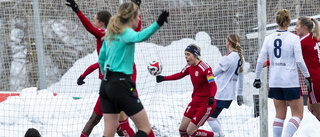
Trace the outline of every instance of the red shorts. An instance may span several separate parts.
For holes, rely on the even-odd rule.
[[[310,93],[308,92],[309,103],[311,104],[315,104],[320,103],[320,84],[318,84],[320,82],[320,81],[313,81],[311,82],[312,86],[312,92]],[[318,83],[316,84],[314,83]]]
[[[184,116],[190,118],[192,123],[199,127],[203,125],[209,117],[213,114],[216,104],[217,103],[214,103],[211,105],[210,106],[206,104],[206,105],[190,102],[188,106],[185,111]]]
[[[94,108],[94,110],[95,114],[99,116],[103,116],[103,111],[102,113],[101,106],[100,97],[98,97],[98,99]]]

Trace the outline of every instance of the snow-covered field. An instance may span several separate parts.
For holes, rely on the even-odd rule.
[[[86,77],[84,85],[80,86],[76,85],[76,80],[89,65],[97,62],[96,50],[94,52],[79,60],[68,71],[59,82],[53,85],[46,90],[37,91],[34,87],[23,89],[20,96],[9,97],[6,101],[0,103],[0,137],[19,137],[23,136],[26,130],[31,127],[38,129],[43,137],[75,137],[80,136],[81,131],[91,114],[96,101],[98,97],[100,82],[97,71]],[[217,66],[222,56],[220,52],[216,46],[211,45],[211,38],[204,32],[199,32],[194,39],[182,39],[178,41],[174,41],[169,45],[165,46],[161,46],[151,43],[142,43],[136,44],[135,62],[137,65],[138,74],[137,79],[137,87],[140,97],[149,117],[151,124],[156,136],[167,137],[179,137],[178,128],[185,109],[191,99],[192,85],[188,76],[180,80],[160,83],[156,83],[155,77],[148,74],[146,67],[148,62],[155,60],[162,61],[163,69],[162,75],[169,75],[180,71],[186,64],[184,57],[184,50],[188,44],[194,43],[201,47],[201,51],[202,55],[201,59],[211,65],[213,69]],[[244,79],[244,89],[243,93],[244,97],[245,105],[239,106],[234,101],[229,110],[224,110],[219,117],[224,134],[228,137],[255,137],[259,136],[259,118],[253,118],[253,95],[259,92],[251,86],[254,79],[254,73],[247,71],[250,64],[245,64]],[[320,135],[320,122],[315,119],[305,106],[304,117],[298,130],[294,136],[297,137],[316,137]],[[269,136],[272,137],[272,125],[275,114],[272,100],[268,99],[269,111]],[[103,122],[100,122],[93,131],[91,136],[96,137],[101,137],[103,130]],[[209,126],[206,124],[200,128],[210,130]],[[288,108],[287,119],[291,117],[290,110]],[[71,97],[82,97],[76,100]],[[57,96],[52,95],[57,92]],[[132,128],[134,123],[131,121]]]

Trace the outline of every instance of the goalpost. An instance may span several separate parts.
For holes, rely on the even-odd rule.
[[[260,93],[267,93],[267,88],[260,92],[252,86],[256,62],[259,52],[259,46],[266,35],[277,28],[273,27],[275,22],[274,15],[277,10],[285,8],[291,11],[293,22],[289,29],[293,32],[294,21],[300,16],[312,16],[319,20],[320,4],[318,0],[299,1],[273,0],[264,1],[256,0],[238,0],[224,1],[202,0],[142,0],[141,8],[142,24],[142,30],[155,21],[163,9],[170,11],[169,23],[164,25],[161,29],[146,42],[136,44],[135,61],[137,68],[137,87],[139,95],[148,115],[152,127],[157,137],[170,137],[179,136],[178,129],[186,106],[191,101],[192,85],[188,76],[180,80],[156,83],[155,77],[150,75],[147,70],[147,63],[153,60],[159,60],[163,65],[162,75],[169,75],[179,72],[186,64],[184,56],[184,50],[188,44],[194,43],[201,47],[202,59],[215,69],[224,54],[228,53],[225,47],[226,38],[228,34],[237,33],[241,38],[241,44],[246,63],[244,67],[244,86],[243,91],[244,105],[240,106],[234,100],[229,109],[222,111],[218,118],[221,123],[223,133],[227,136],[237,137],[248,136],[267,136],[271,118],[259,119],[268,111],[260,109],[259,117],[255,117],[254,107],[258,107],[252,96],[260,94],[260,107],[266,107],[268,103],[266,97],[262,97]],[[81,131],[91,115],[98,96],[100,83],[97,70],[85,78],[85,84],[80,86],[76,84],[78,78],[88,66],[97,62],[96,42],[95,37],[86,31],[76,14],[70,8],[65,5],[65,0],[38,0],[41,32],[40,36],[36,36],[36,18],[33,0],[0,0],[0,119],[0,136],[23,136],[26,130],[32,127],[38,129],[43,136],[64,136],[71,137],[80,136]],[[131,0],[75,0],[83,13],[92,23],[95,14],[101,10],[108,10],[111,14],[115,14],[121,2],[126,2]],[[91,136],[102,136],[103,128],[103,120],[92,131]],[[45,81],[40,78],[38,65],[41,61],[38,57],[44,60]],[[43,40],[43,52],[44,56],[40,56],[37,40],[41,35]],[[40,82],[44,82],[47,86],[46,90],[41,90]],[[206,123],[201,129],[212,130]],[[269,123],[269,125],[260,126],[258,122]],[[265,20],[259,21],[265,13]],[[260,34],[265,27],[265,34]],[[302,93],[306,93],[305,86]],[[130,125],[134,127],[132,120]]]

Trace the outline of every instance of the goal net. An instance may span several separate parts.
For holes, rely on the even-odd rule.
[[[84,72],[86,68],[98,61],[95,37],[84,28],[76,14],[66,5],[64,0],[39,0],[39,10],[43,41],[45,70],[47,89],[39,91],[38,55],[37,55],[33,4],[33,0],[0,0],[0,114],[0,137],[15,136],[23,136],[26,130],[32,127],[38,129],[43,136],[62,136],[71,137],[80,136],[82,130],[91,115],[99,94],[100,81],[98,77],[98,70],[87,76],[83,85],[77,85],[77,79]],[[257,0],[231,0],[227,1],[199,0],[142,0],[141,8],[142,24],[142,30],[155,21],[156,21],[162,10],[170,11],[169,23],[164,25],[148,41],[136,44],[135,61],[137,68],[137,89],[141,100],[147,112],[153,131],[157,137],[170,137],[179,136],[179,126],[185,110],[190,101],[193,88],[189,76],[179,80],[156,83],[155,77],[149,74],[147,70],[147,63],[154,60],[159,60],[163,65],[162,75],[170,75],[181,71],[186,64],[184,56],[184,49],[192,42],[201,48],[201,59],[209,64],[214,71],[223,56],[229,52],[224,45],[228,34],[237,33],[241,38],[241,46],[246,63],[244,67],[244,86],[243,91],[244,105],[238,106],[236,101],[232,102],[230,108],[222,111],[218,118],[221,124],[223,133],[227,136],[237,137],[248,136],[259,136],[259,119],[254,111],[255,105],[254,96],[260,93],[252,86],[255,76],[254,72],[257,58],[259,53],[258,39]],[[266,5],[267,13],[267,33],[276,31],[274,15],[277,10],[285,8],[291,11],[293,22],[290,31],[294,30],[294,20],[301,16],[312,16],[319,20],[320,4],[318,0],[295,1],[283,0],[268,0]],[[115,14],[122,0],[75,0],[83,14],[92,22],[95,14],[102,10],[108,10],[111,14]],[[94,129],[90,136],[102,136],[103,130],[103,119]],[[211,130],[207,123],[200,129]],[[132,120],[131,127],[135,128]],[[303,88],[304,94],[307,89]]]

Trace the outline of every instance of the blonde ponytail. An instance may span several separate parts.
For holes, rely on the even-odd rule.
[[[241,64],[240,68],[239,73],[242,73],[243,71],[243,61],[242,50],[240,44],[240,39],[238,35],[236,34],[232,34],[228,35],[228,36],[227,40],[231,42],[231,46],[236,49],[237,49],[238,53],[241,63]]]
[[[126,28],[125,24],[130,21],[130,20],[132,16],[136,17],[138,14],[138,7],[135,3],[131,2],[125,2],[119,7],[118,12],[118,13],[111,18],[107,27],[107,31],[105,36],[101,39],[104,39],[109,38],[109,42],[114,39],[114,35],[117,34],[117,35],[121,35],[124,28]]]
[[[318,39],[319,40],[320,39],[319,34],[320,36],[319,22],[317,19],[312,19],[311,17],[311,21],[312,20],[314,24],[314,29],[313,27],[312,34],[313,32],[312,38],[314,38],[314,37]]]

